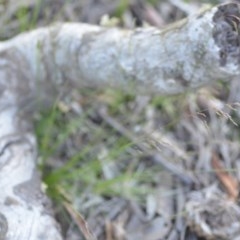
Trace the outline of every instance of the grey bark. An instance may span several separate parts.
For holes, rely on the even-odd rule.
[[[132,91],[142,93],[173,94],[215,82],[220,79],[229,80],[240,74],[240,60],[239,39],[234,16],[240,17],[239,9],[237,4],[227,4],[204,10],[199,14],[192,16],[161,31],[155,28],[144,28],[133,30],[124,30],[77,23],[59,24],[23,34],[11,40],[0,43],[0,179],[1,192],[0,205],[0,239],[14,240],[19,239],[61,239],[60,231],[56,222],[52,216],[48,201],[42,190],[40,177],[36,170],[37,146],[29,115],[24,114],[29,110],[36,110],[38,106],[45,107],[45,99],[50,104],[58,92],[68,92],[70,88],[89,86],[97,87],[110,86],[119,87],[126,91]]]

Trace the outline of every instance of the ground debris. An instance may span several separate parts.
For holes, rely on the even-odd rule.
[[[227,195],[220,191],[216,184],[211,186],[200,191],[192,192],[189,196],[189,198],[186,204],[186,219],[188,226],[200,236],[209,239],[215,239],[236,240],[240,238],[240,225],[239,221],[240,215],[240,207],[236,203],[229,199]]]

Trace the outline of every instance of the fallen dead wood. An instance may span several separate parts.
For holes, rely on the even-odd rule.
[[[135,91],[141,93],[173,94],[214,82],[220,79],[229,80],[240,74],[240,58],[238,17],[240,17],[240,12],[237,4],[227,4],[204,10],[198,14],[170,26],[162,31],[155,28],[145,28],[133,30],[124,30],[74,23],[60,24],[26,33],[0,44],[0,89],[1,93],[0,102],[0,160],[1,164],[0,179],[1,190],[0,207],[1,216],[0,239],[62,239],[59,228],[51,214],[51,208],[45,195],[42,191],[40,177],[36,170],[37,146],[31,122],[30,112],[46,107],[46,103],[51,103],[59,92],[66,94],[71,88],[89,86],[97,87],[110,86],[119,87],[126,91]]]

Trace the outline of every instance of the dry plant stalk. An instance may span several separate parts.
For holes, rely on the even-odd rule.
[[[228,195],[229,199],[233,200],[231,201],[236,201],[239,195],[239,185],[237,179],[232,176],[228,173],[227,173],[226,169],[221,162],[219,158],[215,152],[213,152],[212,157],[211,163],[214,170],[219,180],[222,184],[224,187],[224,188]]]
[[[62,239],[59,228],[51,213],[47,198],[41,190],[41,181],[36,169],[37,147],[36,140],[28,110],[35,110],[39,107],[46,107],[45,102],[51,103],[59,91],[67,93],[70,88],[89,86],[99,87],[110,86],[120,87],[126,91],[132,91],[144,93],[173,94],[187,89],[191,89],[223,79],[229,80],[238,75],[240,71],[238,24],[237,20],[240,16],[238,5],[232,3],[207,9],[199,14],[190,17],[166,28],[163,32],[155,28],[145,28],[133,30],[123,30],[115,28],[107,28],[76,23],[61,24],[39,29],[19,36],[11,40],[0,43],[0,158],[1,165],[0,178],[1,193],[0,204],[0,239],[14,240],[19,239],[28,239],[35,240],[39,239],[52,240]]]

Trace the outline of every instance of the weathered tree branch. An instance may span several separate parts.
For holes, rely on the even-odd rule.
[[[19,239],[61,239],[60,232],[46,204],[46,198],[40,189],[41,183],[36,168],[37,147],[29,116],[25,115],[26,110],[34,110],[39,106],[45,106],[45,100],[51,103],[58,92],[68,91],[68,88],[90,86],[116,86],[128,91],[135,91],[146,93],[172,94],[215,82],[220,79],[225,79],[229,80],[240,74],[240,64],[239,31],[238,22],[234,16],[240,17],[240,12],[237,4],[226,4],[206,10],[199,14],[192,16],[161,31],[155,28],[137,29],[132,31],[128,30],[112,29],[76,23],[60,24],[23,34],[13,39],[0,44],[0,158],[1,167],[0,174],[1,197],[0,202],[0,239],[14,240]]]

